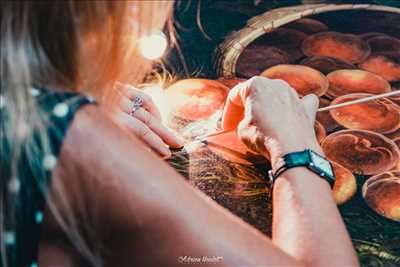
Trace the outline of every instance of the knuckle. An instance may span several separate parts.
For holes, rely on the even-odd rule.
[[[266,77],[258,76],[257,76],[253,83],[254,84],[254,88],[257,93],[261,93],[266,94],[274,93],[276,90],[277,92],[276,87],[283,87],[288,85],[284,82],[280,80],[272,79]]]
[[[145,125],[144,125],[140,127],[139,128],[139,133],[138,131],[139,136],[143,138],[147,137],[151,135],[151,131],[150,128]]]
[[[124,84],[124,85],[123,87],[126,92],[128,92],[137,93],[138,91],[135,87],[129,84]]]
[[[118,86],[117,84],[116,89],[121,90],[119,91],[124,92],[129,91],[130,88],[129,85],[128,85],[124,83],[118,83]]]
[[[248,82],[250,85],[254,85],[252,84],[254,83],[262,77],[259,76],[255,76],[251,77],[249,80],[248,78]]]
[[[284,80],[280,79],[279,80],[275,80],[277,86],[284,88],[288,90],[290,90],[290,88],[292,88],[289,83]]]
[[[260,110],[255,106],[253,106],[249,112],[246,112],[245,116],[238,126],[238,128],[249,128],[247,127],[258,125],[259,121],[258,116],[258,114]]]
[[[239,133],[243,133],[248,127],[249,125],[249,121],[247,120],[243,120],[238,124],[237,128]]]
[[[150,113],[146,112],[142,112],[144,113],[144,123],[148,126],[149,126],[153,125],[154,121],[152,115],[151,117]]]
[[[293,91],[295,92],[294,88],[287,82],[285,80],[279,79],[275,79],[277,80],[273,80],[271,83],[274,87],[279,89],[282,93],[293,93]]]
[[[247,96],[252,97],[257,94],[258,89],[257,86],[251,85],[250,83],[250,85],[247,89]]]
[[[249,88],[252,90],[256,89],[260,84],[260,80],[263,78],[259,76],[255,76],[251,78],[248,81]]]
[[[253,77],[249,80],[251,87],[255,87],[257,88],[263,85],[267,82],[268,82],[269,79],[265,77],[259,76],[255,76]]]
[[[254,77],[252,78],[253,80],[249,83],[248,90],[248,95],[255,95],[263,91],[262,88],[265,87],[262,82],[258,79],[262,77]]]
[[[317,103],[319,103],[319,99],[317,95],[315,94],[309,94],[309,97],[314,101]]]
[[[286,86],[284,90],[286,95],[294,97],[298,97],[298,94],[296,90],[292,87],[288,85],[289,86]]]
[[[152,100],[151,96],[144,92],[140,92],[140,95],[139,95],[145,103],[150,104],[154,103],[153,102],[153,98]]]
[[[120,92],[127,96],[134,95],[136,93],[136,89],[133,87],[127,84],[121,84],[119,88]]]
[[[119,101],[119,105],[122,109],[123,110],[127,113],[130,113],[134,107],[132,101],[131,101],[127,98],[121,98]]]

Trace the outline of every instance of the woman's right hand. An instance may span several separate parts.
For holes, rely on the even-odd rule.
[[[121,126],[134,134],[138,137],[154,151],[165,158],[169,158],[171,154],[170,148],[181,148],[184,144],[182,139],[173,131],[164,125],[163,125],[160,112],[150,96],[144,92],[127,84],[118,83],[103,96],[103,101],[102,105],[107,111],[111,113],[113,119]],[[141,103],[140,107],[136,108],[134,106],[135,97],[136,98],[140,99]]]
[[[254,77],[240,84],[239,84],[230,91],[223,113],[222,125],[224,129],[237,129],[239,136],[242,140],[250,149],[255,150],[264,155],[269,152],[272,162],[278,158],[288,153],[303,150],[308,148],[322,154],[322,151],[318,143],[314,130],[314,126],[316,114],[318,107],[318,98],[314,95],[308,95],[300,99],[296,91],[285,82],[281,80],[273,80],[262,77]]]

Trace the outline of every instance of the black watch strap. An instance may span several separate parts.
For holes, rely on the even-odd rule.
[[[292,168],[301,167],[305,167],[316,174],[325,179],[333,186],[335,180],[335,176],[333,170],[332,164],[327,159],[313,151],[309,149],[302,151],[294,152],[287,154],[280,159],[277,164],[278,164],[275,171],[271,170],[269,172],[269,179],[273,182],[283,173],[287,170]]]

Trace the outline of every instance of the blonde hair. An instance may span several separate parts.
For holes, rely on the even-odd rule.
[[[124,77],[134,82],[140,82],[152,64],[140,56],[136,49],[138,39],[156,29],[163,29],[172,12],[172,1],[70,1],[7,1],[1,4],[1,27],[0,58],[1,84],[0,107],[2,114],[5,114],[0,129],[0,140],[4,140],[1,150],[0,202],[1,248],[3,266],[7,266],[4,235],[5,231],[5,209],[12,214],[15,209],[15,196],[7,190],[7,186],[17,184],[19,172],[18,167],[21,162],[23,153],[27,154],[27,160],[33,162],[38,148],[49,151],[49,138],[46,133],[48,121],[37,106],[30,92],[34,87],[63,89],[90,94],[99,99],[106,94],[105,90],[119,78]],[[52,212],[62,227],[84,256],[93,266],[101,266],[101,258],[86,244],[75,226],[74,218],[63,218],[61,214],[73,214],[68,211],[68,203],[65,204],[66,211],[49,203]],[[91,66],[98,66],[88,79],[82,68],[88,60],[98,60]],[[82,53],[82,48],[87,45],[96,47],[96,58],[85,57]],[[34,132],[39,134],[39,144],[35,147],[26,147]],[[11,218],[7,218],[7,227],[15,226],[15,221]],[[39,173],[35,178],[45,174]],[[123,67],[129,64],[129,68]]]

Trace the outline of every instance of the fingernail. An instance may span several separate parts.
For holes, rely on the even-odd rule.
[[[184,146],[185,142],[183,138],[179,136],[177,136],[177,141],[179,148],[185,147]]]
[[[172,154],[171,153],[170,149],[166,146],[164,147],[163,147],[159,150],[161,150],[162,158],[165,159],[170,158]]]
[[[162,159],[165,160],[171,158],[172,155],[170,154],[168,155],[166,155],[162,156]]]
[[[184,147],[185,143],[185,141],[176,131],[172,130],[171,129],[171,133],[175,136],[175,140],[176,146],[173,147],[175,148],[180,148]]]

